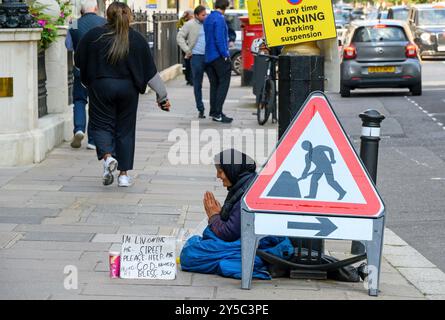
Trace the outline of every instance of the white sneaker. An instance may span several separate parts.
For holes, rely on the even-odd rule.
[[[92,144],[88,143],[87,148],[89,150],[96,150],[96,146]]]
[[[83,132],[79,130],[74,135],[73,139],[71,143],[71,147],[74,148],[80,148],[81,146],[81,142],[83,139],[85,135],[84,132]]]
[[[127,175],[120,175],[118,179],[118,186],[121,187],[130,187],[132,184],[132,178]]]
[[[103,168],[104,166],[103,180],[103,184],[106,185],[110,185],[113,183],[114,179],[113,173],[117,168],[118,164],[117,160],[110,156],[110,158],[109,156],[105,162],[104,160]]]

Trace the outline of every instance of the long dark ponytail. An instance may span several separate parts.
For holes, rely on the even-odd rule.
[[[108,24],[112,31],[111,32],[112,38],[110,47],[108,53],[108,60],[111,64],[115,64],[119,61],[127,56],[129,52],[129,32],[130,24],[132,20],[132,13],[130,9],[127,4],[120,2],[114,2],[107,8],[107,16]]]

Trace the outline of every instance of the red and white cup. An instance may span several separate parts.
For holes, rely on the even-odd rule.
[[[120,252],[116,251],[110,251],[109,254],[109,258],[110,274],[110,278],[119,278],[120,276]]]

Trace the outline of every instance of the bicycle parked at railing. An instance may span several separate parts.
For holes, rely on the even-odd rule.
[[[278,60],[278,56],[271,55],[264,53],[269,51],[262,40],[258,38],[258,41],[254,41],[251,50],[253,55],[264,57],[266,58],[265,62],[267,63],[266,73],[264,77],[264,81],[260,91],[258,95],[259,97],[257,100],[257,120],[259,125],[264,125],[268,120],[272,113],[272,123],[277,123],[277,103],[276,68],[276,64]]]

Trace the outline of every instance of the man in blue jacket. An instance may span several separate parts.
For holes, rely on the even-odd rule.
[[[231,74],[231,66],[230,55],[228,45],[228,28],[224,16],[225,11],[229,6],[229,0],[216,0],[214,6],[216,10],[211,12],[204,23],[204,27],[206,40],[205,61],[207,65],[207,72],[210,84],[210,116],[214,121],[224,123],[231,123],[233,119],[228,117],[222,112],[224,103],[230,86]]]
[[[82,0],[81,5],[82,17],[73,23],[69,30],[66,40],[66,46],[69,51],[75,51],[80,40],[87,32],[96,27],[106,24],[107,20],[104,18],[97,15],[98,9],[96,0]],[[73,102],[74,106],[73,110],[74,118],[74,128],[73,132],[74,136],[70,146],[73,148],[81,148],[81,142],[85,135],[85,130],[87,126],[86,115],[86,105],[88,101],[88,92],[86,88],[82,86],[80,78],[80,70],[73,66],[74,81],[73,86]],[[96,149],[93,137],[92,137],[88,131],[88,143],[87,148],[92,150]]]

